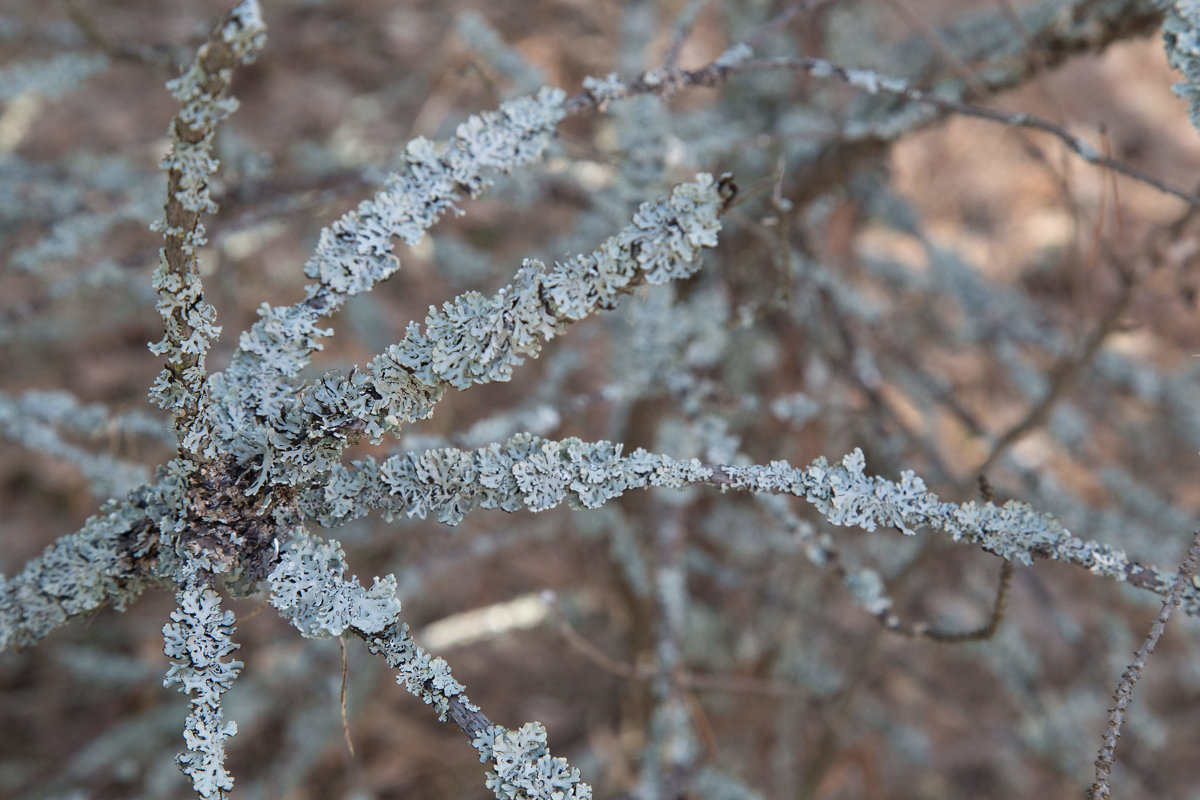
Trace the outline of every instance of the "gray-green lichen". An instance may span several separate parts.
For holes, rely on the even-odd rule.
[[[695,182],[678,185],[667,198],[641,204],[628,227],[589,254],[577,256],[546,270],[540,262],[526,260],[510,284],[489,298],[469,291],[427,315],[425,329],[411,322],[404,340],[381,353],[364,371],[354,370],[346,377],[329,373],[297,394],[294,376],[312,348],[296,348],[286,369],[256,368],[236,354],[230,370],[213,376],[209,383],[212,399],[206,417],[215,435],[206,454],[226,446],[241,463],[256,464],[260,485],[273,483],[302,484],[322,477],[335,466],[344,446],[361,434],[376,439],[427,416],[447,389],[509,379],[517,366],[570,323],[613,305],[635,286],[683,279],[698,270],[701,249],[715,245],[722,199],[711,176],[702,173]],[[313,330],[298,322],[314,311],[302,303],[275,320],[300,324],[307,332],[300,337],[316,346]],[[242,352],[276,353],[275,345],[259,347],[262,321],[242,340]]]
[[[696,459],[678,460],[640,448],[625,456],[619,444],[571,439],[552,441],[524,434],[470,452],[448,447],[398,455],[381,462],[366,458],[350,467],[336,466],[327,483],[302,499],[307,514],[330,526],[376,511],[385,515],[434,516],[443,523],[456,524],[474,509],[542,511],[563,504],[576,508],[595,508],[631,490],[653,487],[680,489],[697,484],[757,493],[788,494],[808,501],[830,524],[870,531],[888,527],[910,536],[920,527],[941,530],[954,540],[975,544],[1003,558],[1027,564],[1040,557],[1074,563],[1096,574],[1165,594],[1172,581],[1170,574],[1133,564],[1121,550],[1075,537],[1055,518],[1014,500],[1003,504],[941,501],[913,471],[902,471],[899,482],[865,474],[864,455],[857,449],[833,465],[822,457],[802,469],[779,460],[766,465],[710,465]],[[1183,607],[1190,613],[1200,612],[1200,590],[1190,589],[1184,594]]]
[[[651,486],[679,489],[710,478],[712,473],[697,460],[677,460],[640,449],[623,457],[622,445],[604,441],[591,443],[576,439],[553,441],[520,433],[508,440],[471,451],[448,448],[398,455],[381,462],[366,458],[351,468],[336,466],[324,487],[312,493],[304,501],[309,513],[326,525],[334,525],[378,509],[386,515],[401,513],[417,517],[434,516],[443,523],[456,524],[474,508],[543,511],[564,503],[574,508],[596,508],[626,491]]]
[[[129,501],[109,503],[77,532],[59,539],[39,556],[29,561],[20,572],[10,577],[0,576],[0,652],[11,646],[28,646],[74,618],[108,605],[123,609],[149,585],[150,581],[134,570],[128,562],[131,550],[122,542],[146,522],[146,513]]]
[[[204,299],[197,259],[197,249],[206,243],[206,231],[200,215],[217,211],[209,190],[209,181],[219,165],[213,154],[217,126],[237,109],[237,100],[224,94],[231,80],[233,64],[252,62],[265,43],[265,26],[257,0],[243,0],[230,11],[218,32],[202,46],[188,68],[178,78],[168,82],[167,88],[182,106],[171,124],[171,150],[160,165],[168,174],[168,195],[163,218],[153,226],[165,236],[152,284],[158,296],[157,308],[164,324],[164,338],[149,345],[152,353],[165,356],[167,364],[151,386],[150,397],[161,407],[172,411],[184,442],[194,450],[205,435],[195,422],[205,398],[206,353],[220,333],[215,308]]]
[[[235,620],[233,611],[221,610],[221,597],[210,588],[202,588],[190,580],[176,592],[177,609],[171,613],[171,621],[163,627],[164,653],[172,661],[163,684],[167,687],[178,685],[179,691],[190,696],[190,710],[184,729],[185,749],[176,759],[183,772],[191,778],[194,789],[202,800],[220,800],[233,785],[233,778],[224,767],[224,741],[237,733],[237,723],[224,719],[220,698],[232,685],[243,667],[242,661],[226,660],[239,646],[231,641]]]
[[[296,399],[297,375],[330,331],[319,326],[320,319],[342,307],[347,297],[367,290],[399,269],[392,242],[397,238],[412,246],[446,211],[454,211],[461,194],[478,195],[489,185],[488,172],[506,172],[542,157],[563,114],[561,90],[542,89],[536,95],[505,102],[499,110],[473,116],[457,128],[455,139],[443,145],[417,138],[405,150],[405,168],[388,179],[383,190],[321,232],[315,255],[305,264],[305,273],[319,282],[308,285],[305,300],[290,306],[262,305],[259,321],[241,336],[231,367],[209,379],[212,401],[204,418],[205,434],[212,439],[204,453],[231,452],[241,463],[259,462],[262,482],[301,482],[325,471],[345,439],[332,431],[314,444],[310,432],[321,420],[314,418],[313,403],[329,402],[337,409],[356,402],[354,397],[340,401],[315,386],[308,402]],[[395,376],[388,388],[398,395],[389,403],[410,419],[427,415],[434,400],[425,389],[395,385],[403,381]],[[344,387],[363,403],[364,381]]]
[[[323,541],[299,532],[283,547],[278,565],[268,578],[271,604],[307,638],[325,638],[341,635],[350,626],[364,633],[376,633],[393,622],[400,610],[400,602],[395,598],[396,587],[395,578],[389,575],[381,579],[377,577],[370,589],[365,589],[353,578],[343,578],[346,565],[341,545],[335,541]]]
[[[589,800],[592,796],[591,786],[582,780],[578,769],[571,766],[565,759],[552,756],[547,746],[547,732],[540,723],[530,722],[513,731],[497,724],[478,732],[472,744],[479,753],[481,762],[491,764],[487,776],[487,785],[499,800]]]
[[[1174,92],[1188,102],[1189,114],[1193,126],[1200,130],[1200,3],[1195,0],[1176,0],[1168,5],[1163,25],[1163,38],[1169,64],[1183,74],[1184,80],[1174,85]]]

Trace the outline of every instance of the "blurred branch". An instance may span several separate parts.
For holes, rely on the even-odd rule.
[[[787,57],[750,61],[729,67],[728,72],[743,73],[781,69],[794,69],[819,78],[833,77],[870,94],[882,93],[950,112],[994,122],[1013,127],[1031,129],[1047,133],[1058,139],[1079,156],[1090,163],[1105,167],[1193,205],[1200,205],[1200,199],[1123,162],[1101,153],[1088,143],[1055,123],[1035,115],[1021,112],[1005,112],[942,97],[918,90],[899,80],[868,71],[845,68],[823,59],[803,57]],[[714,78],[704,77],[708,80],[725,80]]]
[[[110,57],[117,60],[147,65],[173,74],[178,71],[179,65],[184,59],[182,48],[175,46],[130,44],[114,41],[101,31],[94,21],[81,7],[78,0],[63,0],[64,6],[70,19],[86,38]]]
[[[733,46],[713,62],[696,70],[665,69],[647,72],[630,81],[608,80],[566,100],[563,108],[569,116],[604,108],[614,100],[646,93],[667,98],[683,88],[720,86],[733,75],[774,70],[797,70],[818,78],[835,78],[870,95],[885,95],[929,107],[934,110],[979,118],[1013,127],[1040,131],[1053,135],[1084,160],[1105,167],[1197,206],[1200,199],[1121,161],[1109,157],[1059,125],[1035,115],[994,110],[963,101],[970,91],[996,91],[1016,85],[1033,73],[1033,68],[1054,66],[1071,53],[1098,49],[1123,36],[1146,32],[1149,25],[1161,19],[1161,14],[1134,2],[1135,9],[1142,11],[1131,18],[1101,17],[1106,26],[1093,24],[1085,31],[1064,23],[1062,18],[1054,17],[1049,28],[1029,37],[1019,30],[1019,39],[1058,54],[1058,60],[1047,54],[1024,66],[1010,67],[997,77],[985,70],[969,75],[962,87],[940,86],[937,93],[917,89],[908,81],[865,70],[847,68],[817,57],[787,57],[747,60],[752,48],[746,41]],[[840,137],[851,145],[862,145],[868,155],[878,155],[888,143],[941,117],[935,113],[927,117],[880,121],[856,117],[843,125],[843,130],[854,130],[856,135]],[[827,181],[818,181],[816,186],[808,186],[804,193],[807,198],[830,186]],[[925,32],[938,45],[935,50],[948,52],[937,32]],[[951,69],[961,69],[960,62],[950,53]],[[842,159],[823,156],[820,160],[836,164]],[[1001,22],[1002,27],[1011,31],[1011,22]],[[1058,34],[1058,38],[1045,36],[1049,30]],[[803,176],[798,185],[812,183]]]

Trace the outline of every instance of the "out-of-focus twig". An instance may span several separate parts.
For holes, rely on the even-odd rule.
[[[134,45],[116,42],[103,33],[88,14],[81,8],[77,0],[64,0],[64,6],[70,19],[86,38],[111,58],[118,60],[142,64],[173,73],[177,71],[183,60],[183,51],[164,46]]]
[[[742,73],[783,69],[793,69],[817,77],[837,79],[866,92],[890,95],[953,113],[999,123],[1004,125],[1045,132],[1059,139],[1072,151],[1089,163],[1102,166],[1194,205],[1200,206],[1200,199],[1137,168],[1101,153],[1087,142],[1058,125],[1041,117],[1023,112],[1006,112],[946,98],[917,89],[900,80],[886,77],[870,71],[847,69],[824,59],[805,57],[785,57],[750,61],[724,67],[719,66],[697,79],[701,81],[716,81],[726,79],[721,73]]]

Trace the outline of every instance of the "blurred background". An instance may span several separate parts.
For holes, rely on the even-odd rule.
[[[635,292],[617,310],[576,325],[507,383],[452,394],[402,441],[355,450],[354,456],[499,442],[516,432],[610,440],[716,463],[835,460],[859,446],[871,475],[913,470],[945,500],[1018,499],[1143,562],[1173,571],[1198,524],[1200,226],[1186,202],[1078,159],[1055,137],[860,93],[836,82],[783,70],[733,77],[720,87],[631,99],[566,120],[550,158],[497,183],[400,255],[402,271],[342,311],[313,372],[365,364],[436,303],[505,285],[525,257],[550,260],[589,251],[626,224],[636,206],[699,172],[733,172],[741,194],[699,276],[681,285]],[[416,640],[448,663],[489,718],[513,728],[540,719],[554,754],[568,757],[603,798],[947,798],[1078,797],[1090,781],[1113,690],[1159,607],[1156,597],[1044,561],[1003,578],[999,559],[934,535],[832,528],[800,501],[695,491],[633,493],[595,512],[475,513],[456,529],[421,519],[362,520],[335,531],[360,579],[394,571]],[[303,266],[322,228],[372,193],[413,136],[446,139],[466,117],[545,84],[579,93],[584,77],[706,65],[735,43],[756,36],[756,55],[807,55],[908,79],[914,86],[1002,111],[1038,114],[1106,154],[1193,195],[1200,184],[1200,137],[1174,95],[1154,2],[971,0],[833,0],[806,4],[775,28],[763,27],[790,5],[766,0],[445,2],[266,2],[267,48],[232,84],[242,107],[218,133],[217,213],[200,264],[224,331],[209,360],[221,369],[261,303],[291,303],[303,297]],[[150,283],[165,185],[158,169],[175,103],[164,88],[228,7],[215,1],[7,2],[0,18],[0,573],[9,574],[171,457],[171,434],[145,396],[161,365],[145,346],[161,336]],[[474,751],[352,640],[346,649],[348,751],[339,700],[344,658],[337,642],[303,640],[255,596],[232,601],[245,671],[227,699],[234,798],[488,797]],[[171,759],[180,748],[185,698],[163,687],[162,627],[174,604],[168,593],[148,592],[132,609],[75,622],[28,651],[0,653],[0,798],[164,798],[191,794]],[[1200,666],[1195,620],[1178,615],[1141,681],[1119,749],[1114,788],[1124,797],[1200,798],[1193,743],[1200,734]],[[902,630],[992,633],[956,644],[884,630],[876,616],[888,603]],[[999,587],[1005,614],[992,625]]]

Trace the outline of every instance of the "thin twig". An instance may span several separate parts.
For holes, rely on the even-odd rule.
[[[752,49],[756,48],[771,35],[799,15],[807,11],[816,10],[836,2],[836,0],[800,0],[787,7],[774,18],[768,22],[744,40],[744,44]]]
[[[930,629],[922,633],[923,638],[942,643],[958,643],[989,640],[994,636],[1003,620],[1007,606],[1008,594],[1011,587],[1014,570],[1013,562],[1003,559],[991,617],[985,625],[973,630],[960,632],[949,632]]]
[[[1040,131],[1058,138],[1072,151],[1089,163],[1105,167],[1191,204],[1200,206],[1200,199],[1123,162],[1102,154],[1086,141],[1072,134],[1057,124],[1038,116],[1022,112],[1010,113],[942,97],[913,88],[903,81],[867,71],[847,69],[823,59],[806,57],[785,57],[750,61],[711,70],[716,73],[741,73],[787,69],[802,71],[816,77],[831,77],[870,93],[879,93],[897,97],[950,112],[1016,127]],[[704,80],[715,80],[706,73]]]
[[[112,59],[148,65],[158,69],[173,72],[178,71],[178,53],[172,54],[172,48],[161,46],[132,45],[115,42],[103,33],[91,18],[84,11],[77,0],[64,0],[64,6],[68,16],[85,38],[108,55]]]
[[[572,625],[559,605],[556,596],[551,592],[543,592],[543,599],[555,613],[558,619],[558,627],[567,644],[595,665],[606,672],[624,678],[646,679],[652,674],[652,670],[645,670],[610,657],[589,641]]]
[[[1111,170],[1196,206],[1200,206],[1200,198],[1154,177],[1126,163],[1102,154],[1087,142],[1047,119],[1024,112],[1006,112],[946,98],[914,88],[904,81],[865,70],[847,69],[824,59],[808,57],[778,57],[731,63],[717,60],[697,70],[649,72],[623,84],[618,92],[609,91],[597,96],[588,91],[568,98],[563,106],[568,117],[599,109],[616,99],[644,94],[668,97],[683,88],[714,87],[721,85],[734,75],[777,70],[801,71],[818,78],[834,78],[870,94],[885,94],[942,110],[1014,127],[1040,131],[1054,136],[1085,161]]]
[[[1014,566],[1012,561],[1005,559],[1002,563],[1000,575],[989,621],[985,625],[970,631],[949,632],[930,628],[927,624],[919,624],[903,626],[897,618],[891,615],[879,617],[885,629],[908,637],[949,644],[987,640],[994,636],[1003,620],[1007,608],[1008,594],[1010,590],[1014,573]],[[980,492],[984,501],[990,503],[994,502],[994,489],[982,472],[978,478]],[[928,542],[922,549],[921,554],[932,551]]]
[[[683,46],[698,20],[700,14],[709,0],[690,0],[677,17],[672,33],[672,41],[664,60],[664,67],[668,70],[676,70]]]
[[[885,0],[922,38],[955,75],[960,78],[969,91],[967,98],[981,100],[991,94],[989,88],[972,68],[952,50],[942,33],[929,24],[903,0]],[[1018,128],[1011,128],[1026,155],[1044,167],[1050,178],[1054,182],[1077,224],[1081,213],[1070,187],[1065,162],[1057,169],[1035,144],[1026,132]],[[1008,0],[998,0],[1003,15],[1021,38],[1035,66],[1031,79],[1056,112],[1056,123],[1063,124],[1060,105],[1045,85],[1036,64],[1041,54],[1030,32]]]
[[[237,619],[237,624],[240,625],[260,614],[270,603],[270,599],[268,594],[252,611]]]
[[[675,63],[679,54],[668,52],[664,69],[643,73],[637,80],[626,82],[623,97],[648,94],[664,97],[668,96],[678,89],[689,86],[716,86],[725,79],[714,77],[728,67],[717,60],[697,70],[679,70]],[[759,28],[739,44],[753,50],[774,32],[801,13],[829,5],[838,0],[799,0]],[[587,91],[566,99],[564,107],[568,117],[603,108],[614,97],[606,95],[604,99],[597,98]]]
[[[621,678],[645,682],[653,680],[659,669],[652,663],[637,665],[620,661],[606,654],[584,636],[566,617],[552,593],[547,593],[543,596],[558,617],[558,628],[568,645],[593,664],[605,672]],[[800,686],[736,675],[705,674],[681,671],[678,677],[681,683],[691,689],[758,695],[775,698],[811,698],[811,691]]]
[[[984,462],[974,470],[975,474],[987,473],[1000,457],[1014,444],[1028,433],[1041,425],[1078,373],[1093,360],[1106,338],[1113,332],[1131,304],[1134,295],[1135,281],[1128,279],[1124,283],[1122,294],[1084,341],[1078,352],[1063,359],[1049,371],[1050,384],[1045,394],[1023,417],[999,436]]]
[[[1133,661],[1123,674],[1114,694],[1115,705],[1111,710],[1106,732],[1095,763],[1095,780],[1088,792],[1089,800],[1099,800],[1110,797],[1110,781],[1117,741],[1120,737],[1125,715],[1132,697],[1132,692],[1149,657],[1153,652],[1175,607],[1179,604],[1185,585],[1189,582],[1200,555],[1200,528],[1194,534],[1192,543],[1180,566],[1173,585],[1139,650],[1135,653]]]
[[[928,44],[950,70],[959,77],[975,96],[982,97],[988,94],[985,87],[967,65],[950,48],[939,33],[907,4],[906,0],[883,0],[889,7]]]
[[[348,674],[347,653],[344,639],[339,636],[338,640],[341,653],[342,669],[339,697],[342,726],[344,738],[350,757],[354,756],[355,752],[350,733],[347,711],[347,680]]]

